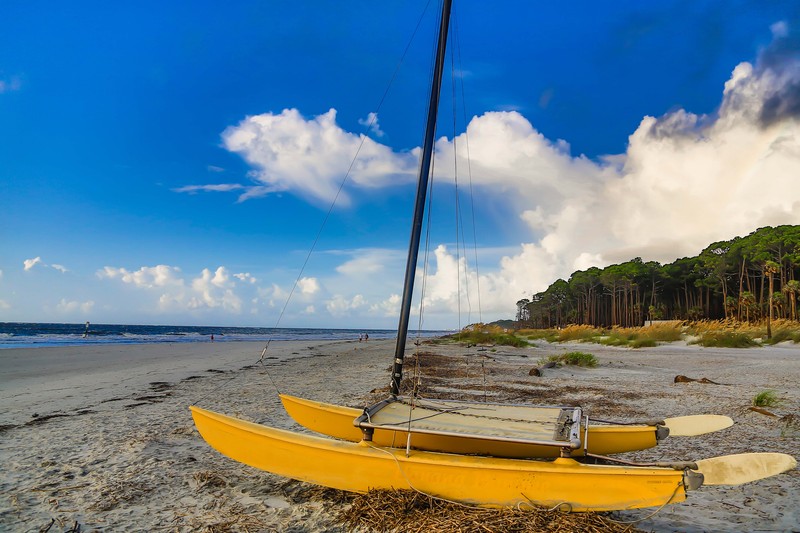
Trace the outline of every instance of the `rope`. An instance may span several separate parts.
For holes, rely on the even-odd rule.
[[[620,524],[635,524],[651,518],[661,511],[666,505],[670,504],[680,488],[684,485],[682,481],[677,484],[677,485],[671,496],[669,497],[667,501],[650,514],[644,517],[637,519],[629,521],[616,520],[609,517],[608,519],[613,522]]]
[[[508,422],[533,423],[540,423],[544,424],[550,421],[545,419],[524,419],[495,416],[490,416],[482,414],[474,414],[461,412],[465,409],[481,409],[478,405],[447,407],[436,407],[432,405],[426,405],[421,408],[436,412],[437,414],[424,417],[414,420],[421,420],[442,414],[455,414],[460,416]],[[399,398],[395,401],[404,405],[408,405],[413,408],[417,405]],[[557,408],[555,409],[573,409],[575,408]],[[426,400],[431,403],[434,400]]]

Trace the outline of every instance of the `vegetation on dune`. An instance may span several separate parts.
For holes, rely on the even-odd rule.
[[[598,361],[596,357],[589,353],[577,351],[568,352],[568,353],[553,355],[543,360],[542,363],[551,363],[561,364],[584,367],[595,367],[598,365]]]
[[[569,325],[557,331],[557,339],[559,342],[578,341],[587,341],[604,334],[602,328],[597,328],[587,325]]]
[[[790,320],[781,319],[772,321],[769,325],[766,321],[751,323],[742,323],[732,320],[704,321],[688,324],[686,329],[688,334],[698,338],[693,342],[705,346],[745,348],[765,344],[771,345],[786,341],[800,342],[800,322]],[[770,327],[773,331],[770,337]]]
[[[743,332],[723,331],[710,331],[703,334],[698,338],[690,343],[694,344],[698,344],[705,347],[740,348],[746,348],[759,346],[759,343]]]
[[[636,348],[655,347],[658,343],[652,339],[633,339],[629,344],[632,348]]]
[[[769,339],[779,332],[774,323],[779,319],[795,321],[799,320],[798,301],[800,293],[800,226],[762,227],[747,236],[712,243],[697,256],[683,258],[666,265],[636,258],[624,263],[574,272],[567,281],[559,278],[544,291],[517,302],[516,327],[559,331],[558,337],[571,335],[576,337],[558,340],[586,340],[580,336],[595,337],[591,329],[615,327],[638,327],[655,320],[697,321],[702,320],[734,320],[738,322],[759,322],[765,325],[764,339]],[[587,328],[563,328],[569,324],[576,324]],[[653,338],[657,342],[668,339]]]
[[[487,325],[479,323],[464,328],[461,332],[443,337],[442,342],[454,342],[478,345],[503,345],[517,347],[524,347],[530,344],[524,339],[519,337],[513,333],[497,326]]]
[[[524,337],[531,341],[538,340],[545,340],[548,342],[558,342],[558,330],[554,329],[522,329],[516,331],[516,334]]]
[[[773,328],[772,337],[761,341],[765,344],[774,345],[786,341],[790,341],[796,343],[800,343],[800,326],[795,325],[795,328],[787,326],[776,329]]]
[[[784,342],[800,343],[800,322],[782,319],[771,321],[772,336],[768,338],[767,325],[765,321],[754,323],[740,322],[731,319],[725,320],[687,322],[675,321],[666,321],[648,326],[627,328],[616,327],[610,328],[597,328],[585,325],[572,325],[559,329],[552,328],[540,330],[530,329],[518,330],[517,335],[532,340],[545,340],[552,343],[561,342],[591,342],[609,346],[637,348],[653,347],[662,342],[672,342],[681,340],[707,347],[723,347],[744,348]]]

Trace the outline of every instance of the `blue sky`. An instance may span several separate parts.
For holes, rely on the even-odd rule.
[[[273,326],[363,135],[363,156],[346,182],[280,325],[288,327],[395,327],[416,170],[416,149],[421,143],[437,3],[431,2],[381,108],[377,107],[425,8],[425,2],[205,2],[61,3],[9,0],[0,5],[0,130],[0,321],[101,322]],[[698,253],[706,244],[774,224],[800,224],[800,50],[800,5],[796,2],[577,2],[570,5],[462,1],[454,9],[456,87],[446,75],[438,133],[434,207],[423,328],[450,328],[514,315],[516,301],[581,268],[611,264],[637,256],[663,262]],[[452,208],[456,173],[461,194],[469,188],[470,172],[475,205],[477,251],[457,249]],[[377,110],[372,130],[364,126]],[[470,213],[463,217],[471,238]]]

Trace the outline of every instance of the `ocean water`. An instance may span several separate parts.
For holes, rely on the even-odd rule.
[[[215,342],[285,340],[335,340],[358,339],[359,335],[366,333],[373,339],[395,338],[396,330],[331,329],[188,326],[121,325],[116,324],[76,324],[42,323],[20,323],[0,322],[0,348],[25,348],[55,346],[73,346],[91,344],[128,344],[209,342],[212,334]],[[420,336],[425,337],[443,335],[450,332],[432,330],[420,332]]]

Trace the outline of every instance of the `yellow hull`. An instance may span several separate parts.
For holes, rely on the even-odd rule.
[[[560,451],[558,447],[457,436],[413,433],[410,445],[415,449],[460,454],[474,454],[510,458],[557,458]],[[357,443],[362,439],[362,431],[353,425],[353,420],[361,414],[361,410],[299,398],[281,393],[281,400],[289,416],[302,426],[321,434]],[[589,426],[588,451],[593,454],[608,455],[646,449],[657,445],[656,427],[643,425],[631,426]],[[375,429],[372,442],[378,446],[406,448],[407,432]],[[583,447],[572,451],[572,456],[578,457],[583,456]]]
[[[363,493],[371,489],[414,489],[434,496],[479,506],[506,507],[529,504],[546,507],[560,506],[573,511],[604,511],[651,507],[684,501],[686,497],[682,471],[670,469],[580,464],[572,459],[539,461],[445,454],[414,450],[408,458],[403,450],[379,447],[371,444],[340,441],[285,431],[237,419],[192,406],[192,413],[197,429],[209,445],[234,460],[278,475],[341,490]]]

